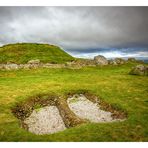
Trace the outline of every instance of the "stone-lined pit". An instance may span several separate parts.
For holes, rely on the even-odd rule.
[[[122,111],[114,109],[112,106],[104,102],[99,98],[94,95],[87,92],[82,92],[84,93],[71,93],[67,95],[63,96],[49,95],[39,95],[35,97],[28,98],[27,102],[23,102],[18,104],[13,108],[12,109],[12,113],[20,120],[21,126],[22,127],[31,132],[35,134],[41,135],[46,134],[50,134],[65,130],[67,128],[74,127],[81,124],[89,122],[104,122],[121,121],[127,117],[126,113]]]

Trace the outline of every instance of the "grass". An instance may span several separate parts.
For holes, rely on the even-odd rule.
[[[38,112],[42,109],[42,106],[37,104],[34,108],[35,111]]]
[[[0,63],[6,63],[8,62],[20,64],[21,63],[26,63],[30,60],[38,59],[43,63],[51,62],[52,63],[65,63],[65,62],[74,60],[74,58],[70,55],[65,52],[58,47],[54,45],[43,44],[31,43],[18,43],[16,44],[9,44],[2,47],[0,47]]]
[[[28,70],[8,71],[0,71],[0,141],[148,141],[148,125],[147,127],[148,119],[148,76],[142,76],[130,75],[128,74],[131,68],[134,64],[126,64],[124,65],[116,66],[92,67],[88,67],[80,69],[44,69],[44,68]],[[127,112],[128,116],[127,120],[122,122],[104,123],[89,123],[80,125],[66,130],[61,132],[49,135],[36,135],[28,132],[24,129],[20,128],[19,120],[11,113],[11,108],[15,106],[19,102],[27,100],[28,97],[39,94],[46,93],[55,93],[61,95],[73,91],[78,91],[83,89],[90,91],[96,95],[101,97],[102,100],[109,103],[118,108]]]

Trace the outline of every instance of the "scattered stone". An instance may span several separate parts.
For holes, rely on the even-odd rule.
[[[39,64],[40,62],[40,60],[38,59],[34,60],[32,60],[28,61],[28,64]]]
[[[58,108],[55,106],[48,106],[44,107],[37,111],[35,109],[30,116],[24,120],[24,122],[27,126],[28,127],[28,131],[32,132],[32,133],[40,135],[45,134],[49,134],[54,133],[65,130],[66,128],[61,116],[60,116]]]
[[[104,56],[100,55],[96,56],[95,55],[94,60],[97,65],[108,65],[108,61]]]
[[[144,75],[148,76],[148,66],[140,65],[136,65],[138,66],[133,67],[130,72],[129,74],[136,75]]]
[[[76,94],[69,98],[67,100],[68,105],[71,110],[79,117],[83,119],[86,119],[92,122],[109,122],[118,120],[120,119],[113,119],[111,115],[112,115],[112,113],[107,111],[101,110],[98,103],[94,103],[89,100],[82,94],[80,95]]]

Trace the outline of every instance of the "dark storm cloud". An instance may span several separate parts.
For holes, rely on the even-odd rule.
[[[85,56],[90,53],[94,54],[110,52],[111,53],[113,51],[119,54],[133,54],[146,55],[148,50],[148,11],[148,7],[0,7],[0,43],[1,45],[9,43],[22,42],[35,42],[56,44],[62,47],[67,51],[77,56],[80,54],[81,55]]]

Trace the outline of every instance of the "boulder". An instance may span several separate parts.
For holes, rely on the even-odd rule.
[[[148,76],[148,66],[140,65],[136,65],[138,66],[133,67],[130,72],[129,74],[136,75],[144,75]]]
[[[108,61],[104,56],[100,55],[96,56],[95,55],[94,60],[97,65],[108,65]]]
[[[40,60],[38,59],[34,60],[32,60],[28,61],[28,64],[39,64],[40,62]]]

